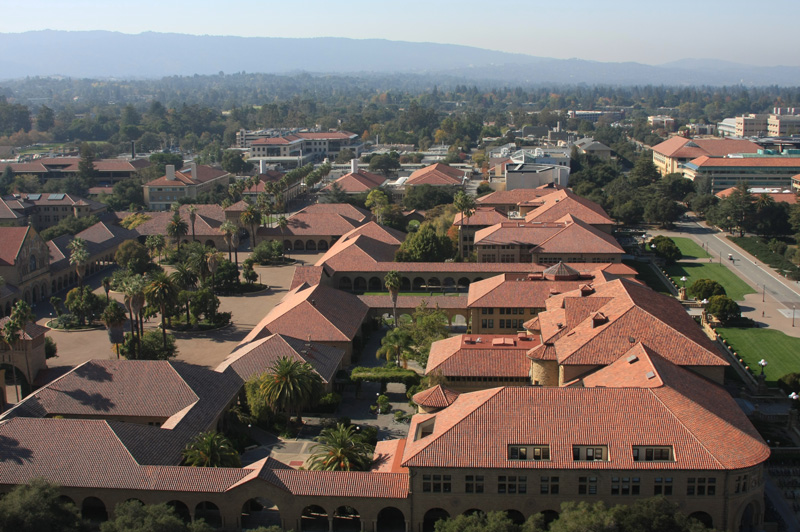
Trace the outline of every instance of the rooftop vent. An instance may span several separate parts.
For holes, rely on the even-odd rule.
[[[635,344],[636,343],[636,339],[633,337],[629,337],[628,340],[631,344]]]
[[[639,360],[637,356],[635,355],[631,355],[626,359],[629,364],[631,364]]]
[[[479,337],[476,339],[476,343],[482,343],[482,339],[483,338]]]
[[[655,377],[655,373],[652,371],[648,371],[650,372],[647,372],[645,376],[646,376],[647,379],[652,379]]]

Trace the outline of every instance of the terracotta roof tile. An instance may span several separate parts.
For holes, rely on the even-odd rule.
[[[351,172],[342,176],[324,188],[323,190],[331,190],[336,183],[343,192],[353,194],[362,192],[366,192],[381,186],[387,181],[386,177],[371,173],[363,170],[360,170],[355,173]]]
[[[526,222],[554,222],[562,220],[565,216],[569,215],[580,220],[589,225],[613,225],[614,221],[608,215],[599,204],[581,197],[567,190],[559,190],[554,193],[543,197],[541,206],[533,210],[526,215]]]
[[[34,232],[32,228],[28,226],[22,226],[20,227],[0,227],[0,261],[6,265],[13,265],[29,232]]]
[[[370,471],[378,473],[408,473],[408,468],[401,467],[402,456],[406,441],[405,439],[397,439],[393,440],[388,440],[378,441],[375,447],[373,458],[373,464]]]
[[[275,475],[289,491],[292,495],[303,496],[362,498],[406,499],[409,494],[409,475],[404,473],[351,472],[329,471],[300,471],[288,469],[288,470],[274,470]]]
[[[691,159],[705,155],[718,156],[722,156],[734,153],[756,153],[761,147],[751,141],[740,139],[691,139],[680,136],[674,136],[671,138],[652,147],[653,151],[673,158],[684,158]]]
[[[441,163],[436,163],[413,172],[407,179],[406,184],[413,186],[427,184],[437,186],[443,185],[458,186],[462,185],[466,171],[457,169]]]
[[[749,157],[745,158],[733,157],[714,157],[702,156],[692,160],[688,163],[699,168],[708,167],[741,168],[749,168],[753,167],[766,168],[800,168],[800,157]]]
[[[527,351],[534,348],[539,343],[538,339],[531,336],[520,338],[516,335],[472,335],[457,336],[435,342],[431,347],[426,370],[426,375],[436,371],[441,372],[446,377],[471,377],[526,378],[530,373],[530,363],[526,355]],[[496,339],[508,340],[507,344],[497,345],[493,344]]]
[[[441,385],[435,386],[419,392],[412,397],[412,401],[417,404],[425,407],[434,408],[444,408],[453,403],[460,393]]]

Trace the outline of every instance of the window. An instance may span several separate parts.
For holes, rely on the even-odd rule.
[[[716,492],[716,477],[689,477],[687,483],[687,495],[692,495],[703,496],[708,495],[713,496]]]
[[[608,461],[608,454],[607,447],[603,446],[581,446],[573,445],[573,459],[576,461]]]
[[[498,476],[498,494],[527,494],[527,476]]]
[[[465,493],[484,493],[484,475],[467,475],[465,478]]]
[[[743,493],[747,492],[748,488],[748,475],[736,476],[735,489],[735,493]]]
[[[611,495],[640,495],[640,477],[612,477],[611,490]]]
[[[535,445],[531,446],[511,445],[508,448],[508,460],[550,460],[549,447],[548,445]]]
[[[657,477],[654,483],[654,495],[672,495],[673,491],[673,484],[672,486],[673,479],[670,477],[663,478]]]
[[[640,447],[633,447],[633,457],[634,461],[672,461],[674,457],[671,446],[645,447],[638,446]]]
[[[555,476],[551,477],[549,476],[541,476],[540,483],[540,494],[559,494],[559,477]]]
[[[451,475],[425,474],[423,477],[423,492],[430,493],[451,493]]]
[[[597,495],[597,477],[579,477],[578,482],[578,494],[585,495],[587,494],[592,495]]]

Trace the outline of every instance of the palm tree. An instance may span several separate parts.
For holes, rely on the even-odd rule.
[[[260,385],[260,391],[266,403],[274,411],[283,411],[286,415],[287,423],[291,422],[292,411],[296,414],[298,423],[302,423],[301,413],[304,408],[312,404],[320,395],[323,387],[321,378],[312,368],[310,364],[292,360],[287,357],[282,357],[262,377]]]
[[[114,303],[109,303],[103,313],[101,319],[106,326],[108,331],[109,340],[114,344],[116,348],[117,357],[119,360],[119,344],[124,342],[124,330],[122,327],[126,320],[125,310],[115,301]]]
[[[316,439],[318,443],[312,447],[312,454],[309,460],[310,469],[315,470],[340,471],[366,471],[371,464],[374,449],[364,441],[361,435],[356,433],[355,429],[352,425],[347,426],[340,423],[333,427],[324,429]]]
[[[228,246],[228,250],[229,260],[232,260],[232,235],[238,231],[238,227],[234,223],[229,220],[222,223],[219,229],[225,233],[225,241]]]
[[[157,255],[159,262],[160,260],[161,252],[165,246],[165,242],[164,235],[160,234],[153,234],[146,237],[145,245],[150,252],[151,256]]]
[[[195,225],[197,214],[198,209],[196,205],[189,205],[187,209],[191,226],[192,238],[193,243],[196,241],[195,234]]]
[[[399,328],[395,328],[388,332],[381,340],[381,346],[376,353],[376,358],[386,358],[388,362],[394,359],[399,367],[402,360],[403,367],[407,369],[407,360],[413,353],[412,347],[413,343],[413,338],[407,330]]]
[[[142,310],[146,300],[144,293],[146,286],[143,276],[139,275],[134,275],[127,278],[123,286],[123,290],[125,297],[125,304],[129,311],[130,315],[132,339],[136,339],[140,354],[141,352],[141,338],[143,335],[143,323],[141,317]]]
[[[402,281],[402,279],[398,271],[392,270],[386,273],[384,280],[385,285],[390,294],[393,307],[393,312],[394,328],[398,327],[397,310],[397,304],[398,296]]]
[[[240,220],[243,225],[248,226],[251,232],[251,249],[255,250],[256,244],[256,235],[257,227],[260,223],[261,214],[258,208],[255,204],[249,204],[246,210],[240,215]]]
[[[283,255],[284,249],[283,241],[284,239],[284,232],[285,230],[288,226],[288,221],[285,216],[280,216],[278,220],[278,225],[280,229],[281,235],[282,244],[281,247],[281,252]]]
[[[79,280],[79,285],[82,293],[83,285],[83,279],[86,271],[86,267],[90,257],[87,249],[87,245],[85,240],[79,237],[75,237],[67,246],[70,251],[70,256],[69,261],[70,265],[74,266]]]
[[[162,320],[161,324],[164,350],[167,350],[167,335],[166,331],[167,323],[167,307],[173,306],[177,300],[177,289],[169,276],[162,272],[155,275],[150,283],[145,289],[145,296],[149,304],[159,307]]]
[[[180,243],[180,238],[188,234],[188,225],[182,218],[179,212],[174,212],[172,217],[167,225],[166,230],[167,235],[175,239],[176,249],[179,249]]]
[[[3,330],[3,339],[10,349],[13,349],[15,344],[21,339],[24,339],[25,329],[28,323],[35,320],[35,315],[32,311],[30,306],[24,301],[17,301],[13,308],[10,316]],[[29,359],[27,352],[28,343],[22,342],[26,366],[28,383],[32,385],[32,378]],[[17,392],[17,401],[21,400],[19,389],[16,384],[16,370],[12,367],[11,371],[14,376],[14,385]]]
[[[238,453],[230,441],[221,433],[214,431],[199,433],[186,447],[182,452],[183,460],[185,465],[195,467],[241,467],[241,461]]]
[[[198,276],[201,282],[201,285],[204,285],[209,274],[208,263],[208,258],[211,253],[215,253],[215,251],[208,247],[193,247],[190,251],[187,261],[187,267]]]
[[[208,252],[206,261],[211,280],[212,294],[214,291],[214,276],[220,263],[222,259],[221,253],[217,252]]]
[[[466,225],[463,221],[459,227],[459,253],[463,258],[463,244],[464,240],[463,235],[464,227],[469,224],[469,219],[475,212],[476,204],[475,197],[462,191],[458,191],[454,197],[454,205],[466,220]]]
[[[185,300],[186,320],[186,324],[189,325],[191,321],[190,308],[191,297],[189,293],[195,289],[197,285],[198,277],[196,273],[185,264],[179,263],[174,266],[174,272],[170,274],[170,278],[175,285],[183,291],[179,295],[179,299]]]

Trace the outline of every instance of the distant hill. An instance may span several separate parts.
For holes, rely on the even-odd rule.
[[[284,73],[302,71],[322,73],[356,73],[361,72],[438,74],[472,80],[492,80],[510,84],[575,83],[621,85],[644,84],[689,85],[800,85],[800,67],[758,67],[705,59],[687,59],[657,66],[634,63],[607,63],[574,59],[564,60],[501,52],[457,45],[392,41],[375,39],[361,40],[341,38],[269,38],[217,36],[200,36],[149,32],[134,35],[103,31],[86,31],[74,32],[46,30],[13,34],[0,34],[0,79],[55,75],[98,78],[159,78],[165,76],[243,72]]]

